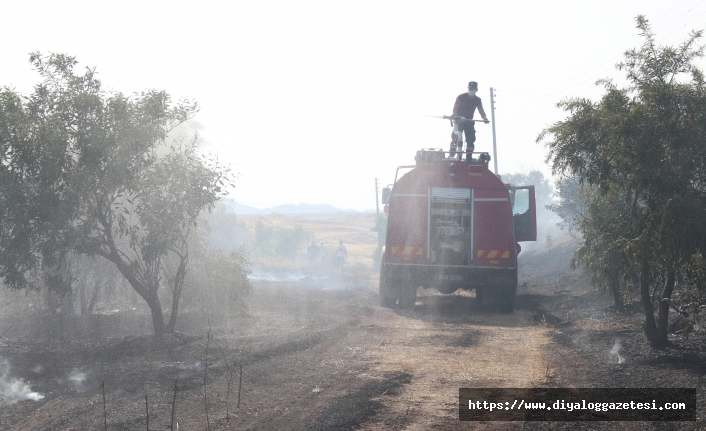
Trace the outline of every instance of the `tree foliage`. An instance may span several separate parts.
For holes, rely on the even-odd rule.
[[[212,317],[227,317],[233,313],[245,311],[244,297],[251,291],[251,284],[248,278],[250,273],[248,255],[241,249],[225,251],[224,250],[210,249],[196,255],[197,266],[187,275],[187,283],[191,288],[184,292],[184,303],[188,308]]]
[[[555,188],[554,201],[546,208],[556,214],[562,220],[557,224],[561,229],[565,229],[573,236],[579,221],[583,216],[586,210],[586,203],[588,188],[585,184],[581,184],[580,180],[574,176],[562,176],[555,182]]]
[[[596,267],[609,268],[611,259],[619,258],[625,275],[631,266],[638,266],[641,297],[646,317],[645,333],[652,346],[658,348],[668,345],[667,328],[671,297],[678,279],[699,289],[705,288],[694,278],[688,278],[691,262],[706,251],[706,104],[706,89],[702,72],[693,63],[703,55],[703,48],[697,44],[702,32],[693,32],[680,47],[658,47],[646,18],[639,16],[636,23],[645,41],[640,48],[628,51],[618,69],[625,72],[627,84],[623,89],[608,80],[599,81],[606,91],[599,102],[576,98],[562,101],[557,105],[570,114],[565,120],[555,123],[540,134],[537,141],[546,141],[553,173],[576,176],[581,184],[588,184],[596,194],[590,199],[577,227],[584,236],[583,258]],[[658,309],[658,319],[654,315],[655,303]]]
[[[188,237],[195,227],[198,214],[205,209],[209,211],[230,181],[229,171],[215,161],[198,156],[195,139],[175,144],[164,154],[160,153],[169,132],[196,114],[198,108],[195,102],[185,101],[173,103],[166,92],[154,90],[128,96],[104,92],[93,68],[75,75],[76,59],[55,53],[47,57],[35,52],[29,59],[43,80],[28,97],[6,87],[0,93],[0,142],[2,162],[0,173],[0,274],[8,287],[15,289],[36,289],[44,285],[63,292],[70,289],[70,271],[65,270],[69,253],[101,256],[112,263],[150,307],[156,335],[173,329],[188,262]],[[165,325],[158,291],[166,282],[174,292],[170,320]],[[169,271],[165,262],[176,257],[179,263]]]
[[[552,204],[552,186],[547,178],[545,178],[543,173],[537,170],[533,170],[526,173],[503,174],[501,177],[504,182],[512,184],[516,186],[535,185],[535,197],[538,210],[544,209],[546,205]]]
[[[312,235],[300,225],[296,225],[293,227],[282,227],[266,225],[262,221],[258,221],[255,226],[253,240],[246,246],[252,250],[253,254],[259,257],[272,257],[291,261],[296,259],[297,257],[311,240]]]

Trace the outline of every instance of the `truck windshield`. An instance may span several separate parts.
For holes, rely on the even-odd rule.
[[[520,188],[515,190],[513,204],[513,214],[521,214],[526,212],[529,208],[529,189]]]

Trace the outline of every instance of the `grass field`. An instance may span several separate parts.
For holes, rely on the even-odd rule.
[[[374,230],[376,215],[371,213],[334,213],[295,215],[272,213],[274,214],[251,216],[241,216],[240,220],[244,221],[250,230],[260,221],[267,226],[280,227],[291,227],[300,226],[312,234],[312,238],[318,246],[322,240],[325,245],[328,260],[333,261],[334,249],[342,239],[347,250],[348,256],[346,267],[371,268],[373,265],[373,256],[378,243],[377,234]],[[306,264],[306,247],[302,247],[299,251],[299,263]]]

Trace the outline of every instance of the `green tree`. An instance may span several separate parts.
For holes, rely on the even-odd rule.
[[[653,348],[663,348],[669,344],[667,333],[669,309],[677,277],[682,274],[696,255],[704,255],[706,239],[706,89],[702,72],[693,63],[703,55],[703,48],[696,44],[702,32],[695,32],[679,47],[657,47],[648,22],[642,15],[635,19],[645,41],[641,48],[628,51],[618,69],[625,72],[628,85],[620,89],[611,81],[599,81],[606,91],[598,104],[586,99],[568,99],[557,104],[570,114],[566,119],[554,124],[539,135],[538,141],[546,141],[554,174],[574,175],[583,183],[587,183],[613,207],[606,218],[597,218],[590,205],[578,229],[584,234],[591,228],[604,250],[602,256],[594,256],[595,264],[606,268],[610,267],[611,251],[617,253],[624,269],[636,264],[639,269],[640,294],[645,314],[645,334]],[[654,313],[655,303],[657,307],[657,319]]]
[[[275,230],[273,240],[273,247],[275,255],[290,260],[294,260],[302,249],[304,249],[311,239],[311,234],[300,225],[296,225],[290,228],[286,227]]]
[[[516,186],[535,185],[535,193],[536,203],[538,211],[544,210],[546,206],[552,203],[552,187],[548,179],[545,178],[542,172],[535,170],[533,170],[527,173],[521,173],[505,174],[501,175],[503,182],[510,183]]]
[[[244,298],[250,291],[252,286],[248,277],[250,273],[248,256],[242,249],[228,250],[208,249],[195,254],[196,266],[187,276],[187,282],[191,288],[184,292],[184,304],[190,309],[211,317],[228,317],[234,313],[246,311]]]
[[[583,217],[586,209],[586,194],[588,190],[587,185],[582,184],[578,178],[573,176],[562,176],[555,182],[555,199],[547,208],[558,216],[562,220],[557,224],[562,230],[566,230],[573,236],[579,220]]]
[[[169,132],[195,115],[198,109],[194,102],[184,101],[173,104],[166,92],[153,90],[131,96],[103,91],[94,70],[88,69],[82,76],[74,73],[76,61],[73,57],[56,54],[45,57],[35,52],[29,60],[43,79],[30,96],[22,96],[6,86],[0,94],[0,141],[2,162],[0,173],[0,273],[6,285],[14,289],[36,289],[43,286],[68,293],[71,281],[65,268],[69,252],[102,257],[111,262],[149,306],[156,336],[173,329],[188,262],[187,239],[194,229],[198,214],[205,209],[210,210],[230,180],[229,172],[215,161],[202,158],[196,153],[196,140],[175,145],[165,153],[163,149]],[[159,293],[165,282],[172,288],[171,318],[165,323]],[[179,261],[170,270],[166,263],[170,258]]]
[[[258,221],[255,226],[252,240],[246,245],[256,256],[268,258],[277,258],[291,261],[296,259],[299,253],[305,248],[312,238],[312,234],[304,229],[301,225],[296,225],[292,227],[282,227],[266,225],[261,221]]]

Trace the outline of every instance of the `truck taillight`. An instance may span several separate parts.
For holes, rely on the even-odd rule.
[[[390,206],[386,205],[384,207],[384,213],[387,214],[389,213],[389,207]]]

